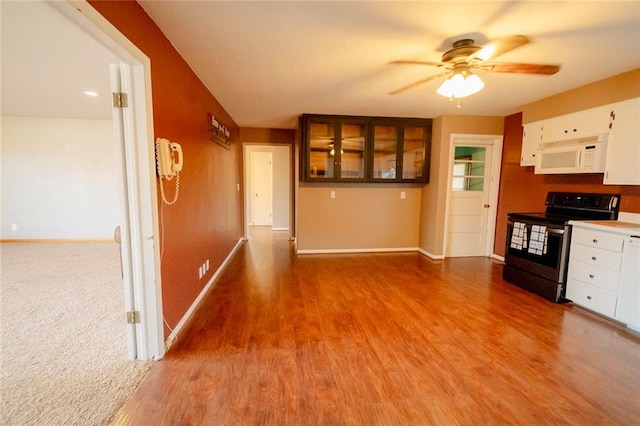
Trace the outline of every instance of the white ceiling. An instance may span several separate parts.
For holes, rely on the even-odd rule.
[[[458,1],[394,2],[139,1],[141,5],[162,30],[208,88],[241,127],[295,128],[297,116],[303,113],[420,117],[434,117],[445,114],[506,115],[519,111],[521,106],[539,99],[640,67],[640,0],[627,1],[513,2]],[[58,111],[71,107],[77,92],[89,87],[93,80],[84,79],[107,73],[96,85],[108,83],[108,55],[70,25],[62,25],[60,16],[46,17],[38,11],[21,14],[12,9],[24,9],[2,1],[2,112],[27,110],[35,105],[43,108],[51,99]],[[391,91],[438,72],[438,68],[415,65],[389,65],[389,61],[404,59],[437,61],[455,40],[468,35],[479,43],[514,34],[524,34],[533,39],[531,43],[499,57],[497,61],[561,64],[560,73],[550,76],[480,73],[486,85],[483,91],[462,101],[462,109],[434,92],[443,80],[438,79],[401,94],[389,95]],[[88,112],[86,104],[80,111]]]
[[[116,61],[105,48],[84,33],[51,7],[42,1],[17,2],[0,0],[1,26],[1,101],[3,115],[90,119],[112,119],[109,63]],[[100,93],[98,97],[92,98],[82,94],[86,89]]]

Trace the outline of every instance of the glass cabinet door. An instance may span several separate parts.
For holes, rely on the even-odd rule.
[[[301,140],[301,179],[310,182],[355,182],[398,183],[428,183],[432,120],[428,119],[410,118],[343,116],[335,115],[305,114],[300,118]]]
[[[365,178],[366,134],[366,125],[357,123],[342,123],[341,126],[340,152],[336,153],[338,159],[338,163],[340,167],[340,178],[343,180],[362,180]]]
[[[406,126],[404,129],[404,134],[402,150],[402,180],[419,180],[423,178],[425,167],[425,153],[429,136],[427,130],[424,126]]]
[[[334,179],[335,131],[334,124],[329,122],[311,122],[308,127],[309,139],[308,170],[307,168],[308,177],[315,179]]]
[[[392,125],[374,125],[373,130],[373,179],[383,179],[395,180],[397,164],[396,160],[398,147],[398,130],[396,126]]]

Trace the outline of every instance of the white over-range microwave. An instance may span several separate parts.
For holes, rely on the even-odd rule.
[[[598,134],[598,135],[563,141],[541,143],[539,151],[536,157],[535,174],[560,174],[583,173],[603,173],[605,168],[605,161],[606,149],[608,134]]]

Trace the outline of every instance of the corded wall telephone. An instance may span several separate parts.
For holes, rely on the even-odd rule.
[[[160,180],[160,190],[163,202],[168,205],[172,205],[176,203],[179,192],[179,173],[182,169],[183,165],[183,155],[181,145],[163,138],[157,138],[155,143],[156,147],[156,151],[157,169]],[[171,180],[175,177],[175,194],[173,200],[168,201],[165,195],[163,183],[164,180]]]

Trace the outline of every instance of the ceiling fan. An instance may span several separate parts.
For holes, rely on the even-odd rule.
[[[453,47],[442,55],[441,63],[413,60],[400,60],[389,62],[393,64],[424,65],[442,67],[445,71],[417,81],[390,92],[390,94],[397,94],[413,88],[443,76],[452,76],[438,89],[438,93],[451,98],[459,98],[478,92],[484,85],[473,71],[508,73],[516,73],[550,75],[557,73],[561,67],[555,65],[495,62],[490,60],[498,56],[530,43],[530,39],[522,35],[514,35],[488,42],[482,46],[475,45],[475,40],[468,38],[461,39],[453,43]],[[473,86],[462,92],[453,93],[451,85],[444,87],[458,75],[460,81],[471,78]]]

